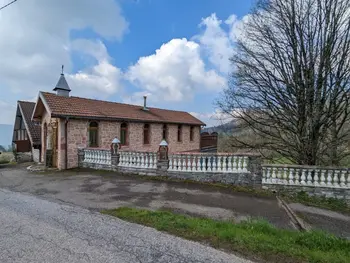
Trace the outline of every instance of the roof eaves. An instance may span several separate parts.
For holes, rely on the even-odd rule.
[[[58,118],[66,118],[79,119],[96,120],[115,121],[128,121],[139,122],[156,123],[160,123],[177,124],[181,124],[199,126],[206,126],[206,124],[200,121],[199,122],[201,123],[185,122],[165,121],[156,121],[139,119],[127,118],[104,117],[98,116],[83,116],[77,115],[59,114],[51,113],[51,117]]]
[[[29,137],[30,141],[32,145],[34,144],[33,141],[32,135],[25,117],[23,116],[25,116],[21,105],[21,101],[18,101],[18,106],[20,110],[22,117],[22,119],[25,125],[27,133]]]
[[[47,102],[46,101],[45,97],[41,91],[39,91],[39,93],[36,104],[35,105],[31,118],[32,121],[34,118],[34,117],[37,107],[39,100],[41,99],[44,105],[44,106],[49,113],[51,114],[51,110]]]

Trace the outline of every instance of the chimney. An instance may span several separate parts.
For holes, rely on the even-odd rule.
[[[143,110],[148,111],[147,104],[147,96],[145,95],[143,96],[144,100],[144,105]]]

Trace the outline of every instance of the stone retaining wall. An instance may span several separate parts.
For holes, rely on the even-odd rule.
[[[350,189],[333,188],[319,187],[302,186],[282,185],[271,185],[271,184],[267,186],[263,186],[263,188],[278,192],[284,192],[291,193],[291,194],[303,191],[312,196],[324,197],[331,198],[341,199],[346,200],[346,201],[350,206]]]

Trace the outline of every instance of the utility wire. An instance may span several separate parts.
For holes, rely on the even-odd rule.
[[[13,1],[1,7],[0,6],[0,10],[1,10],[9,6],[17,1],[18,0],[13,0]]]

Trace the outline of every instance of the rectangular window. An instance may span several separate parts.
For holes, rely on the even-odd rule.
[[[90,122],[89,127],[89,146],[92,147],[98,147],[98,123],[93,121],[94,122]]]
[[[194,128],[192,125],[190,128],[190,141],[193,141],[194,139]]]
[[[97,141],[97,130],[90,130],[89,135],[90,148],[91,147],[96,147],[98,146]]]
[[[177,141],[180,142],[182,141],[182,125],[178,125],[177,137]]]
[[[143,135],[144,135],[143,139],[143,143],[145,144],[149,144],[149,124],[145,124],[144,126],[144,130]]]
[[[121,145],[127,145],[127,137],[128,127],[127,123],[123,123],[121,124],[120,137]]]

